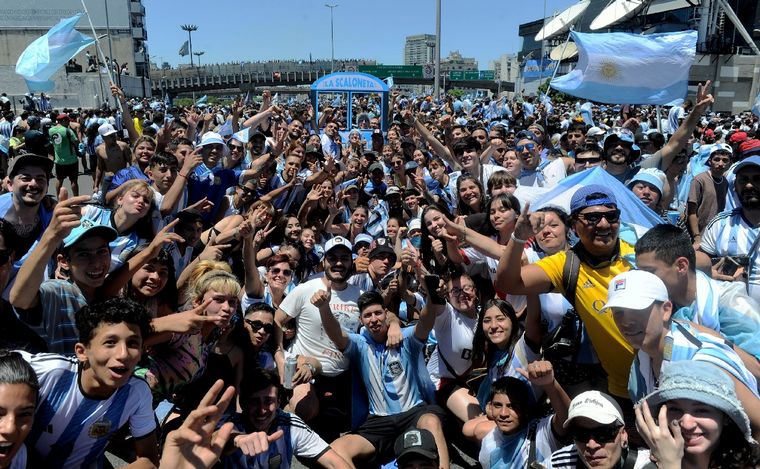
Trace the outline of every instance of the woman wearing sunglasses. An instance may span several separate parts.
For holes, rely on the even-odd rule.
[[[243,322],[243,329],[245,332],[248,340],[244,341],[244,347],[246,360],[253,360],[254,365],[248,366],[249,370],[253,366],[275,371],[276,365],[269,342],[274,332],[275,323],[274,322],[274,308],[263,302],[257,302],[252,304],[245,310],[245,314]]]

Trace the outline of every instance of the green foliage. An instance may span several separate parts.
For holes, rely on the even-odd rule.
[[[575,102],[578,98],[569,95],[556,90],[552,88],[550,92],[550,97],[553,103],[557,104],[564,103]],[[538,93],[545,93],[549,86],[550,79],[548,79],[538,87]]]
[[[454,98],[458,99],[462,97],[466,92],[466,91],[462,89],[457,88],[455,89],[449,90],[447,93],[453,96]]]

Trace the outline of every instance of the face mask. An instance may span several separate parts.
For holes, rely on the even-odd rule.
[[[419,249],[421,245],[421,236],[415,236],[409,239],[413,247]]]

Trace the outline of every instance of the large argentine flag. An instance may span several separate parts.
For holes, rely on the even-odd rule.
[[[626,33],[613,33],[595,34],[570,32],[579,50],[578,66],[569,73],[551,81],[551,88],[576,96],[603,103],[620,104],[664,104],[687,95],[689,69],[695,57],[697,31],[655,34],[645,36]]]

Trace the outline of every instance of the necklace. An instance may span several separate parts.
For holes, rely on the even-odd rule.
[[[724,180],[724,176],[720,176],[717,180],[713,175],[712,178],[715,184],[722,184]]]

